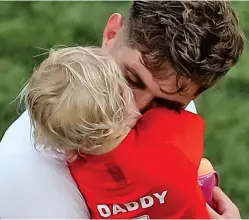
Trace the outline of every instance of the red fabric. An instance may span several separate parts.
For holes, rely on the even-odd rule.
[[[83,160],[76,161],[70,165],[71,172],[80,190],[84,196],[93,218],[120,218],[127,219],[143,217],[146,218],[169,218],[173,219],[186,218],[206,219],[209,218],[204,199],[197,181],[197,172],[199,164],[203,154],[204,136],[204,121],[200,116],[184,111],[179,113],[161,108],[156,108],[147,112],[139,121],[135,129],[133,129],[122,143],[113,151],[104,155],[98,156],[88,156]]]

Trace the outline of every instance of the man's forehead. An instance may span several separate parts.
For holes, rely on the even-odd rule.
[[[128,65],[131,69],[139,75],[141,76],[146,75],[152,75],[155,79],[159,79],[161,80],[166,79],[174,75],[176,76],[176,72],[172,66],[169,62],[165,62],[158,68],[153,69],[153,66],[152,68],[148,68],[143,60],[141,56],[140,56],[136,58],[138,59],[134,59],[129,62]]]
[[[152,79],[154,84],[156,82],[161,92],[167,94],[177,92],[178,87],[184,86],[185,88],[184,90],[189,92],[190,94],[194,93],[193,94],[197,91],[198,87],[195,83],[189,83],[192,81],[188,78],[183,76],[177,78],[178,74],[177,73],[169,62],[165,62],[161,67],[160,71],[155,71],[151,70],[144,65],[142,61],[143,60],[136,59],[138,60],[132,60],[128,66],[130,71],[134,74],[136,74],[149,88],[152,81],[151,82]],[[181,94],[183,93],[182,91]]]
[[[160,65],[160,70],[153,70],[153,68],[149,68],[145,65],[146,63],[143,59],[142,55],[141,54],[138,50],[125,47],[124,49],[123,47],[123,55],[121,61],[126,66],[135,73],[141,78],[149,76],[152,76],[157,79],[161,80],[165,79],[166,80],[170,77],[176,76],[176,72],[171,64],[167,61],[166,61]]]

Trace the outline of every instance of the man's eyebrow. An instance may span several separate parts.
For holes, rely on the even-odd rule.
[[[160,86],[160,91],[168,95],[169,95],[177,93],[178,92],[171,92],[167,91]]]
[[[181,107],[185,106],[185,103],[178,101],[174,101],[161,99],[161,101],[159,101],[162,105],[167,105],[169,103],[173,104],[175,106],[180,106],[178,107],[182,106]],[[141,79],[137,73],[137,71],[132,67],[127,64],[125,64],[125,69],[129,70],[137,80],[141,80]],[[175,94],[177,93],[177,91],[175,92],[169,92],[160,87],[161,92],[162,92],[168,95]],[[160,98],[158,99],[160,100]]]
[[[135,75],[138,75],[136,70],[132,67],[127,64],[125,64],[125,68],[129,70],[129,71]]]
[[[160,87],[160,91],[168,95],[173,95],[178,93],[179,95],[180,93],[181,90],[177,90],[174,92],[170,92],[165,90],[164,88]]]
[[[127,70],[129,70],[136,79],[142,81],[139,75],[135,69],[127,64],[125,66],[126,71]]]

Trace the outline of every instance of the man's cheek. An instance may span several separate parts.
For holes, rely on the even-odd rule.
[[[151,94],[143,90],[139,89],[132,89],[135,99],[135,100],[137,107],[141,113],[142,113],[149,109],[150,107],[151,109],[151,105],[154,98]]]

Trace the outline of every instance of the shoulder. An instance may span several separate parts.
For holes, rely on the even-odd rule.
[[[150,125],[150,126],[155,125],[161,127],[168,127],[165,125],[169,124],[172,126],[190,126],[192,127],[192,125],[204,128],[204,121],[200,115],[184,110],[180,110],[182,111],[178,112],[161,107],[157,107],[150,110],[146,112],[143,116],[140,121],[143,125],[143,126]]]
[[[31,123],[28,112],[29,111],[25,111],[22,115],[11,124],[4,134],[4,135],[0,143],[0,153],[2,154],[4,153],[9,155],[12,154],[22,153],[23,152],[30,151],[30,146],[31,146],[33,142],[32,137],[32,128]]]
[[[5,218],[63,218],[79,218],[84,219],[89,218],[88,210],[82,197],[71,176],[67,166],[61,161],[56,160],[52,155],[41,152],[37,152],[34,148],[32,143],[30,122],[28,113],[25,112],[11,125],[5,133],[0,145],[0,193],[2,202],[0,206],[0,217]]]
[[[0,155],[0,193],[2,202],[0,208],[1,217],[4,218],[54,218],[88,218],[89,213],[84,201],[75,184],[66,166],[58,161],[51,157],[47,157],[43,155],[35,154],[20,155],[9,155],[4,157]]]
[[[168,143],[171,144],[177,148],[191,161],[198,167],[200,160],[203,155],[204,147],[204,136],[205,124],[203,119],[199,115],[183,110],[179,113],[175,111],[169,110],[165,108],[155,108],[145,113],[139,121],[137,127],[138,133],[141,137],[139,138],[142,139],[147,143],[153,143],[154,146],[161,143],[166,144]]]
[[[176,146],[172,144],[158,145],[160,153],[157,154],[153,161],[150,162],[150,166],[153,167],[153,171],[156,175],[149,179],[154,179],[154,184],[156,178],[157,185],[160,185],[160,189],[167,190],[167,216],[170,216],[170,218],[178,219],[186,217],[188,218],[192,218],[195,216],[198,218],[204,215],[200,215],[203,211],[205,214],[205,202],[199,194],[199,187],[197,181],[197,168],[181,150]],[[199,215],[195,215],[194,210],[195,206],[202,210],[198,210]],[[146,169],[149,176],[150,174],[150,168]]]

